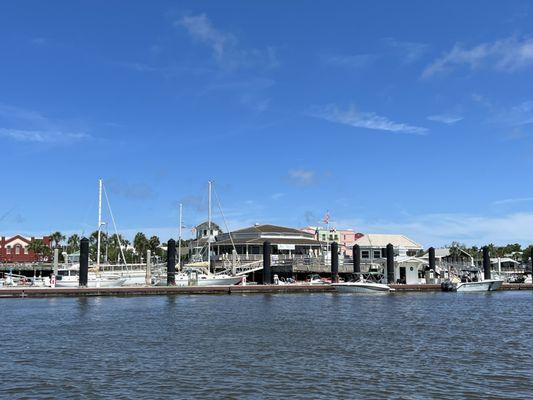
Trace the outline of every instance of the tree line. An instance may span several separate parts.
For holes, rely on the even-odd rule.
[[[137,263],[146,262],[147,249],[151,251],[152,257],[162,259],[166,258],[166,249],[158,236],[154,235],[148,238],[144,233],[139,232],[134,236],[133,243],[126,239],[120,234],[115,234],[109,235],[105,232],[100,231],[100,262],[105,263],[123,263],[125,258],[126,263]],[[67,236],[57,231],[50,234],[51,246],[47,246],[42,239],[35,239],[29,246],[29,250],[38,255],[39,259],[47,258],[52,255],[53,249],[58,249],[63,258],[65,254],[69,255],[79,253],[81,237],[77,234]],[[89,256],[91,260],[95,262],[97,257],[97,253],[98,231],[94,231],[88,236],[89,244]],[[182,247],[188,247],[190,240],[182,240]],[[183,254],[182,257],[186,258],[188,254]]]
[[[487,246],[491,257],[509,257],[517,261],[525,263],[529,261],[533,247],[533,244],[523,248],[519,243],[509,244],[502,246],[497,246],[491,243]],[[469,247],[462,243],[455,241],[445,247],[450,248],[450,255],[458,257],[465,256],[460,252],[462,251],[466,252],[475,259],[481,259],[483,248],[481,247],[473,246]]]

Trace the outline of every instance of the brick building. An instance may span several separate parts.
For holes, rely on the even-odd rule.
[[[51,240],[49,236],[45,236],[41,238],[20,236],[22,235],[18,235],[11,237],[0,237],[0,262],[16,263],[44,261],[50,261],[50,257],[36,254],[29,250],[30,243],[37,239],[42,240],[45,246],[51,247]]]

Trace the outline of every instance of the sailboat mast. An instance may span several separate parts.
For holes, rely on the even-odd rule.
[[[102,215],[102,179],[99,179],[99,190],[98,211],[98,223],[97,244],[97,255],[96,262],[97,268],[99,271],[100,263],[101,241],[101,237]]]
[[[181,270],[181,251],[182,231],[182,212],[183,206],[181,202],[179,205],[179,228],[178,247],[178,270]]]
[[[208,239],[207,237],[208,243],[208,253],[207,258],[208,264],[208,268],[210,268],[211,262],[211,206],[211,202],[212,182],[208,180]]]

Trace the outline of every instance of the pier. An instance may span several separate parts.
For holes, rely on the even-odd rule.
[[[240,294],[270,294],[291,293],[295,294],[302,293],[331,293],[336,291],[334,287],[327,285],[235,285],[231,286],[148,286],[105,288],[24,288],[0,288],[0,298],[78,297],[111,296],[132,296],[155,295],[189,295],[210,294],[217,295]],[[441,286],[437,284],[420,284],[416,285],[390,284],[396,293],[409,292],[441,292]],[[500,290],[533,290],[533,283],[525,284],[504,284]]]

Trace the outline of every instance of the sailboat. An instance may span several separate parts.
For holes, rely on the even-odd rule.
[[[103,224],[102,219],[102,197],[103,183],[102,179],[99,179],[98,219],[97,244],[97,248],[96,267],[89,268],[87,286],[93,288],[100,287],[118,287],[124,285],[126,279],[115,273],[102,273],[100,266],[101,246],[101,229]],[[58,269],[57,280],[55,286],[61,288],[74,288],[79,286],[79,264],[76,264]]]
[[[211,261],[211,243],[213,239],[212,230],[212,181],[208,181],[208,226],[207,249],[207,261],[201,261],[188,263],[183,266],[181,264],[182,214],[182,206],[180,203],[180,224],[178,242],[178,271],[175,277],[176,286],[193,286],[236,285],[242,281],[242,276],[231,275],[224,273],[217,273],[210,271]],[[165,286],[167,282],[166,273],[162,273],[154,279],[157,286]]]

